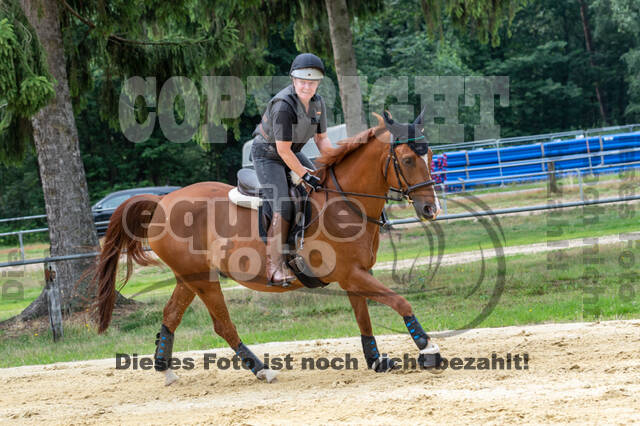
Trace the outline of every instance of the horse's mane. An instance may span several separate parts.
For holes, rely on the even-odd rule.
[[[340,163],[347,155],[368,142],[373,134],[372,129],[367,129],[352,137],[346,138],[338,142],[336,147],[329,150],[315,160],[319,165],[321,167],[326,167]]]
[[[378,114],[374,112],[373,114],[378,122],[377,126],[365,130],[352,137],[346,138],[338,142],[336,147],[331,149],[319,157],[315,160],[320,169],[325,169],[330,166],[339,164],[350,153],[369,142],[373,137],[379,135],[386,130],[383,118]]]

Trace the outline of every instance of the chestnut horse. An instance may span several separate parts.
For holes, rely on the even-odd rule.
[[[150,247],[174,272],[177,283],[172,295],[164,309],[162,326],[156,340],[155,369],[165,372],[165,384],[170,384],[177,379],[170,366],[174,334],[186,310],[196,295],[204,302],[212,319],[215,332],[221,336],[259,379],[274,380],[275,374],[243,344],[229,315],[217,273],[231,278],[246,287],[263,292],[281,292],[299,289],[303,286],[298,279],[287,288],[268,286],[265,271],[265,246],[258,233],[258,211],[231,203],[227,194],[235,187],[219,182],[204,182],[191,185],[164,196],[142,195],[131,198],[118,207],[111,218],[94,279],[98,282],[97,308],[100,334],[109,326],[116,297],[115,283],[118,261],[123,249],[127,250],[127,282],[133,261],[145,265],[155,262],[144,252],[143,243],[147,240]],[[432,154],[423,135],[422,112],[412,124],[396,123],[385,111],[384,118],[377,114],[378,125],[340,143],[316,161],[324,188],[310,194],[312,213],[300,252],[314,274],[326,283],[338,282],[349,298],[361,333],[363,348],[368,367],[378,372],[388,371],[397,366],[388,358],[380,356],[373,334],[366,299],[387,305],[401,315],[414,342],[419,348],[418,364],[423,368],[438,367],[441,361],[439,350],[421,327],[406,299],[388,288],[368,272],[375,263],[379,240],[379,222],[390,189],[412,202],[418,216],[423,220],[434,220],[440,210],[430,173]]]

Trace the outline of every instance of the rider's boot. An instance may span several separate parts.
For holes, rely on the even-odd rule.
[[[284,261],[283,254],[283,249],[286,243],[290,224],[278,213],[274,213],[267,236],[266,259],[266,272],[269,285],[273,285],[286,287],[288,284],[296,278],[291,273]]]

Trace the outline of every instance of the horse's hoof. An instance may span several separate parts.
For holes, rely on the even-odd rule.
[[[178,376],[170,369],[168,369],[164,371],[165,375],[165,386],[169,386],[170,385],[178,380]]]
[[[442,360],[439,349],[438,345],[433,343],[429,341],[428,346],[421,350],[418,359],[418,363],[420,368],[424,369],[439,368],[442,364]]]
[[[256,373],[256,377],[261,380],[266,380],[267,383],[271,383],[275,381],[277,378],[277,372],[274,370],[263,368],[263,369],[259,371]]]
[[[399,367],[396,362],[386,356],[384,356],[375,360],[371,367],[375,372],[380,373],[384,373],[398,368]]]

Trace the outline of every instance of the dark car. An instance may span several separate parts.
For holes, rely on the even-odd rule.
[[[99,237],[104,235],[109,224],[97,224],[101,222],[109,221],[113,213],[118,206],[128,199],[136,195],[147,194],[164,195],[181,188],[178,186],[164,186],[162,187],[154,187],[136,188],[118,191],[109,194],[92,206],[92,211],[97,232]]]

